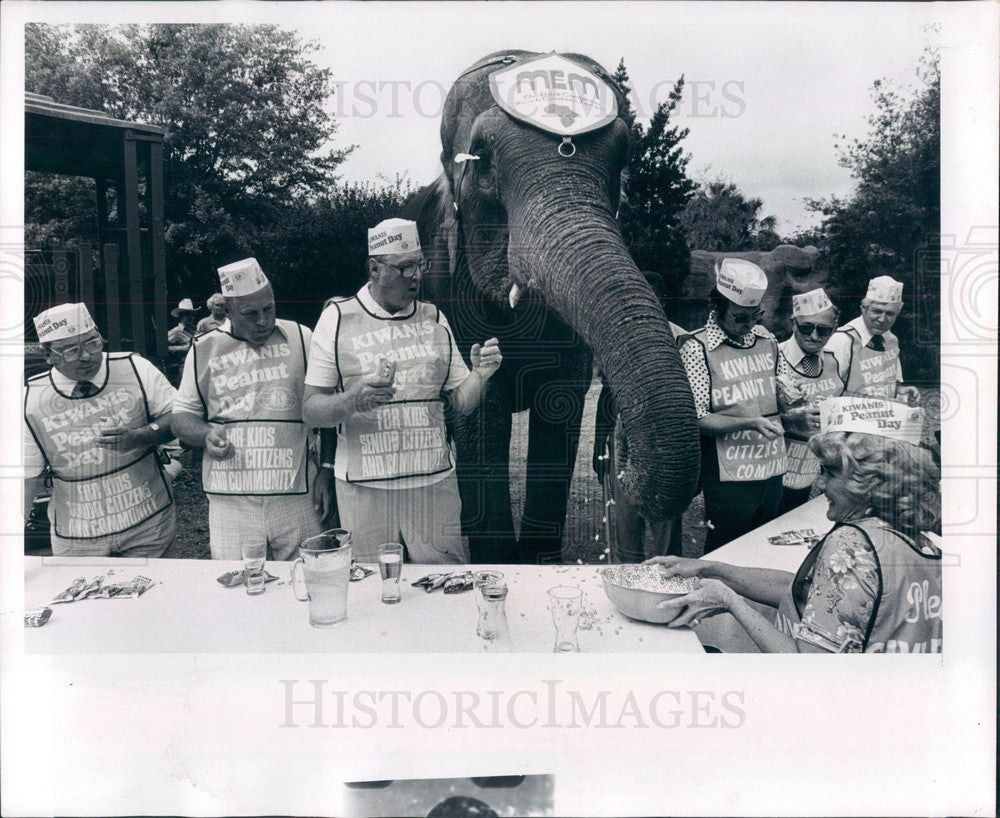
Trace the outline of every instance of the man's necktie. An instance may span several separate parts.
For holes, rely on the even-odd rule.
[[[867,347],[873,350],[881,352],[885,351],[885,346],[883,337],[880,335],[873,335],[867,345]]]
[[[73,389],[72,396],[74,398],[88,398],[94,395],[98,391],[96,386],[91,381],[78,381]]]
[[[820,371],[820,363],[818,354],[808,354],[802,357],[799,368],[803,375],[810,377],[815,377],[819,375]]]

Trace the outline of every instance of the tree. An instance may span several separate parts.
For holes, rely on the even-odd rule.
[[[96,248],[98,244],[97,196],[94,180],[82,177],[70,176],[56,176],[28,171],[25,176],[25,242],[27,247],[35,249],[45,249],[55,242],[66,242],[70,247],[84,241]]]
[[[406,198],[414,191],[409,183],[398,177],[393,183],[379,186],[368,184],[339,185],[325,195],[314,200],[297,200],[284,209],[281,219],[276,219],[258,235],[257,257],[264,269],[277,271],[272,276],[283,315],[313,326],[318,318],[323,303],[328,297],[352,295],[367,281],[367,229],[387,218],[399,216]]]
[[[906,309],[897,323],[907,377],[937,379],[940,306],[939,289],[940,179],[940,72],[933,28],[930,43],[926,46],[916,71],[918,87],[898,87],[887,81],[877,79],[871,88],[875,111],[869,116],[867,136],[838,145],[839,163],[850,171],[857,185],[853,196],[847,199],[832,198],[809,201],[809,208],[823,215],[822,227],[825,263],[844,296],[842,307],[855,314],[869,278],[886,273],[904,282]]]
[[[624,94],[623,110],[619,112],[630,128],[630,156],[623,178],[622,199],[619,214],[623,236],[639,268],[660,272],[671,294],[687,273],[689,256],[683,228],[679,221],[679,217],[695,187],[686,170],[690,157],[683,152],[680,142],[688,134],[688,130],[670,126],[670,116],[683,95],[684,77],[678,79],[667,99],[659,105],[646,127],[637,120],[628,98],[631,88],[626,66],[621,59],[613,78]]]
[[[681,217],[681,222],[686,232],[690,248],[709,251],[771,250],[782,242],[775,230],[776,220],[774,216],[761,217],[760,213],[764,202],[758,198],[746,198],[734,183],[721,180],[702,183],[687,204]]]
[[[51,26],[32,23],[26,27],[26,89],[72,105],[99,109],[117,118],[138,120],[165,127],[164,162],[166,242],[169,275],[182,293],[203,290],[205,280],[213,280],[217,258],[236,252],[248,252],[256,243],[255,236],[291,199],[321,195],[335,180],[335,170],[350,151],[323,148],[335,128],[324,106],[331,93],[330,70],[318,68],[307,56],[319,47],[273,25],[203,25]],[[28,212],[45,193],[36,185],[28,187]]]

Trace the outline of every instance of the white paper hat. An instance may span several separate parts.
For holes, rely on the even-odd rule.
[[[813,315],[823,312],[833,307],[832,303],[825,292],[822,288],[817,288],[806,293],[794,295],[792,299],[792,313],[793,317],[797,317]]]
[[[896,280],[889,276],[880,276],[870,280],[866,296],[869,300],[885,303],[901,303],[902,299],[903,283]]]
[[[417,250],[421,249],[417,226],[414,221],[392,218],[381,222],[373,228],[368,229],[368,252],[370,256],[408,253]]]
[[[60,304],[44,311],[33,319],[39,341],[46,343],[84,334],[96,328],[87,307],[84,303]]]
[[[898,402],[875,398],[859,397],[831,397],[820,403],[821,423],[821,432],[858,432],[876,435],[916,445],[920,443],[925,411]]]
[[[222,293],[226,297],[246,296],[258,292],[270,283],[256,259],[252,257],[218,268],[218,272]]]
[[[728,299],[739,306],[752,307],[760,304],[766,291],[768,283],[765,273],[759,266],[747,260],[731,258],[725,258],[716,264],[716,277],[717,289]]]

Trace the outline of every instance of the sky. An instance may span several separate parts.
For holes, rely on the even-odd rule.
[[[805,208],[805,199],[851,195],[851,175],[837,163],[837,134],[857,139],[866,135],[872,83],[881,78],[912,87],[920,55],[930,35],[924,29],[944,13],[936,3],[532,2],[360,2],[272,3],[223,0],[211,3],[31,3],[32,18],[49,22],[269,22],[296,31],[319,46],[310,59],[331,70],[335,91],[327,106],[338,127],[330,142],[334,147],[357,146],[340,170],[345,182],[390,182],[400,176],[419,186],[431,182],[440,172],[440,113],[445,93],[460,73],[481,57],[496,50],[567,51],[587,54],[612,72],[623,57],[632,80],[634,109],[648,117],[682,74],[687,85],[672,120],[690,131],[681,144],[690,156],[688,173],[698,181],[733,181],[746,196],[763,199],[762,216],[776,215],[779,233],[788,235],[819,220]]]
[[[445,91],[464,69],[489,52],[507,49],[576,51],[595,58],[611,72],[623,57],[632,80],[634,108],[648,116],[683,73],[687,85],[673,120],[691,131],[682,144],[691,157],[688,172],[697,179],[733,181],[745,195],[763,199],[762,215],[777,215],[779,232],[787,233],[816,222],[803,200],[851,193],[851,175],[837,163],[837,134],[863,138],[872,106],[870,92],[873,81],[882,77],[911,87],[935,9],[931,4],[531,3],[473,3],[337,4],[309,9],[307,18],[286,15],[287,23],[321,45],[313,59],[332,70],[337,91],[329,106],[339,126],[334,144],[358,146],[340,169],[346,181],[393,180],[399,173],[417,185],[429,183],[440,171],[439,115]]]

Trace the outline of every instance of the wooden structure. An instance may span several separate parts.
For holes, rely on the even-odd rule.
[[[166,333],[170,327],[165,270],[162,157],[164,129],[152,125],[115,119],[102,112],[60,104],[50,97],[25,94],[25,169],[31,171],[94,178],[96,186],[99,240],[101,251],[99,266],[95,269],[90,251],[82,248],[69,254],[62,248],[28,250],[27,267],[35,272],[35,293],[26,292],[25,307],[35,313],[54,304],[80,300],[86,302],[112,350],[133,350],[161,364],[167,355]],[[33,329],[29,319],[25,328]]]

